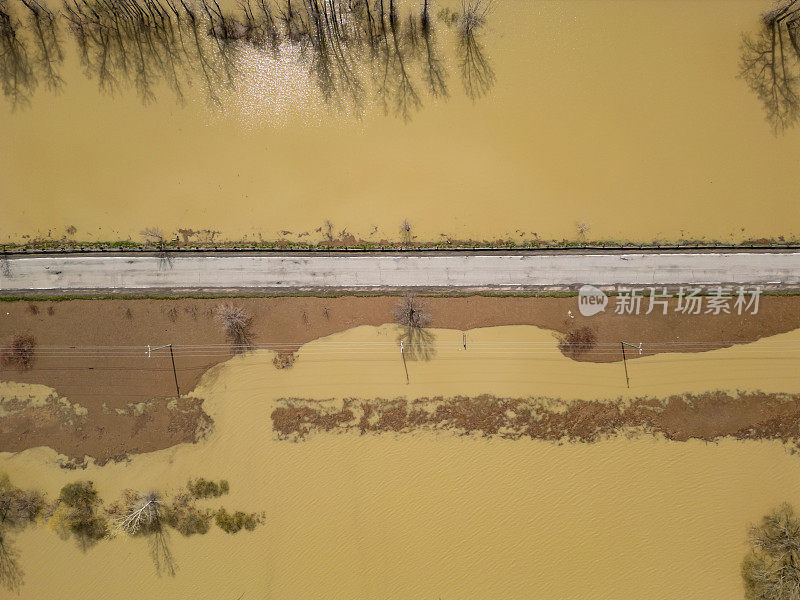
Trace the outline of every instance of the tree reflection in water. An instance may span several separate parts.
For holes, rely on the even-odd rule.
[[[0,78],[5,96],[16,107],[27,103],[41,80],[50,91],[59,91],[64,83],[58,71],[64,61],[59,25],[62,20],[76,47],[85,76],[95,80],[101,92],[112,94],[131,86],[145,104],[155,101],[160,87],[165,85],[180,103],[185,101],[187,87],[198,81],[211,104],[220,105],[219,91],[236,87],[246,49],[255,49],[258,60],[275,61],[290,55],[308,73],[326,104],[361,114],[366,104],[373,99],[386,111],[408,121],[422,106],[425,90],[430,98],[449,98],[447,56],[457,65],[466,95],[474,100],[486,95],[494,84],[495,75],[480,39],[488,14],[488,4],[473,0],[458,12],[443,10],[432,16],[428,0],[402,10],[396,0],[241,0],[237,11],[225,10],[214,0],[66,0],[57,12],[36,0],[20,0],[12,11],[7,0],[0,0]]]
[[[740,76],[757,96],[763,105],[768,121],[776,133],[781,133],[797,123],[800,118],[800,0],[789,0],[763,15],[759,32],[754,35],[744,34],[742,40],[742,52],[740,62]]]

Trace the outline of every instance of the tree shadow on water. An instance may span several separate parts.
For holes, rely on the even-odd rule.
[[[147,532],[149,551],[152,560],[156,569],[157,575],[166,574],[174,578],[177,569],[177,565],[169,545],[169,533],[160,522],[157,527],[153,527]]]
[[[0,530],[0,587],[4,587],[12,592],[18,591],[23,582],[23,573],[18,561],[18,552],[6,531]]]
[[[416,327],[402,326],[398,335],[398,343],[402,343],[404,357],[408,360],[417,361],[430,361],[436,354],[435,344],[436,338],[434,333],[430,329]]]

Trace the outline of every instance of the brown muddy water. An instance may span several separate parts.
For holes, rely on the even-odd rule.
[[[535,392],[601,400],[714,389],[756,389],[797,393],[798,331],[744,345],[700,354],[655,355],[631,362],[631,391],[626,389],[620,364],[576,363],[555,352],[523,354],[508,349],[525,343],[556,346],[551,332],[525,326],[470,330],[467,350],[458,350],[463,332],[431,329],[431,360],[410,362],[407,385],[394,326],[364,326],[306,344],[292,369],[274,370],[271,352],[261,351],[235,357],[209,371],[193,394],[203,398],[216,426],[205,440],[77,472],[58,468],[56,454],[44,448],[0,456],[0,466],[18,486],[45,489],[51,498],[65,482],[92,479],[105,499],[117,498],[123,489],[176,489],[192,476],[228,479],[232,490],[224,504],[267,513],[264,526],[231,537],[216,529],[204,536],[169,538],[178,569],[174,577],[157,576],[144,539],[113,539],[83,553],[42,526],[22,532],[16,539],[26,579],[19,598],[128,598],[134,588],[138,595],[168,598],[464,598],[693,598],[707,600],[743,597],[738,566],[745,552],[746,527],[782,501],[798,498],[800,458],[778,442],[672,442],[634,434],[589,444],[474,438],[442,433],[392,435],[318,434],[298,443],[276,440],[269,416],[277,398],[407,397],[486,393],[519,397]]]
[[[524,244],[542,240],[703,240],[795,239],[800,223],[800,130],[790,126],[798,111],[797,102],[779,105],[767,116],[759,98],[740,77],[743,32],[759,40],[760,14],[774,5],[768,1],[496,1],[472,39],[471,70],[464,71],[464,47],[457,19],[449,24],[442,8],[460,9],[460,2],[437,3],[431,11],[439,82],[431,85],[427,45],[406,19],[419,11],[418,3],[400,3],[397,35],[376,55],[350,49],[351,69],[325,76],[311,51],[284,39],[275,51],[239,40],[223,54],[201,25],[202,61],[188,29],[178,78],[151,70],[121,69],[118,58],[106,72],[98,71],[99,49],[91,46],[89,66],[80,62],[75,39],[62,18],[59,22],[64,61],[57,65],[61,83],[36,70],[37,84],[16,105],[9,94],[0,99],[0,242],[23,243],[34,239],[86,241],[145,240],[142,231],[158,228],[164,238],[194,241],[404,241],[434,243],[463,240],[510,240]],[[24,24],[28,15],[18,2],[8,9]],[[798,67],[787,48],[789,80]],[[30,60],[38,60],[35,45],[29,45]],[[352,76],[359,85],[341,83]]]

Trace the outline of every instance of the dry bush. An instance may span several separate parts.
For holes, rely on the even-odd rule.
[[[27,306],[27,311],[33,315],[38,315],[39,313],[39,309],[37,305],[33,303],[29,303]]]
[[[397,303],[393,309],[394,320],[397,324],[414,329],[421,329],[429,326],[432,319],[426,303],[422,300],[413,296],[405,296]]]
[[[142,238],[143,236],[148,243],[159,245],[162,245],[164,241],[164,233],[157,227],[149,227],[141,231]]]
[[[284,369],[291,368],[294,364],[296,360],[296,355],[292,352],[281,352],[277,353],[273,360],[273,365],[278,369]]]
[[[597,343],[597,339],[596,332],[590,327],[585,326],[572,330],[560,339],[559,344],[559,348],[563,354],[571,358],[575,358],[593,349]]]
[[[238,307],[231,304],[223,304],[216,307],[215,312],[215,318],[220,324],[226,337],[233,345],[236,353],[245,351],[251,344],[251,336],[250,329],[252,325],[252,318],[244,308]]]
[[[3,349],[0,359],[0,363],[4,367],[14,367],[21,371],[27,370],[31,368],[35,359],[35,354],[36,342],[34,336],[20,334],[14,338],[10,347]]]
[[[54,307],[52,306],[48,306],[47,310],[47,314],[52,317],[55,313]]]
[[[118,505],[111,507],[108,511],[115,519],[115,523],[118,530],[129,535],[146,534],[160,531],[164,513],[164,503],[159,492],[137,493],[126,489],[122,502]]]
[[[747,600],[787,600],[800,597],[800,568],[797,563],[798,550],[800,546],[800,520],[791,505],[783,504],[762,519],[761,524],[750,528],[749,535],[750,551],[743,561],[741,571]]]

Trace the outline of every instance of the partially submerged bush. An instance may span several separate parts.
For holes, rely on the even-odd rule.
[[[180,494],[171,504],[165,507],[164,514],[164,522],[185,536],[189,536],[197,534],[204,534],[208,532],[210,528],[210,524],[213,514],[211,511],[197,508],[192,497],[187,494]]]
[[[584,326],[579,328],[571,330],[559,340],[559,348],[567,357],[575,358],[593,349],[597,343],[597,337],[595,332],[591,327]]]
[[[23,572],[18,562],[19,555],[11,535],[12,531],[21,530],[34,521],[45,508],[45,503],[42,495],[38,492],[23,490],[12,485],[7,475],[0,473],[0,587],[4,587],[10,591],[18,591],[23,581]]]
[[[261,522],[259,515],[255,513],[246,513],[241,511],[237,511],[232,514],[227,512],[223,507],[216,513],[215,518],[216,524],[224,531],[231,534],[235,534],[244,528],[249,531],[253,531]]]
[[[64,536],[73,535],[84,550],[109,534],[107,519],[98,513],[100,502],[98,495],[91,481],[78,481],[64,486],[60,492],[58,502],[49,522],[51,526]]]
[[[218,497],[229,492],[229,483],[225,480],[221,480],[216,482],[202,478],[197,478],[188,482],[187,487],[191,495],[196,499],[205,498]]]
[[[3,367],[14,367],[21,371],[27,370],[31,368],[35,359],[35,354],[36,342],[34,336],[21,334],[15,337],[9,347],[3,349],[0,361]]]
[[[742,574],[747,600],[785,600],[800,598],[800,520],[791,505],[784,504],[762,519],[761,524],[750,528],[749,537],[751,548],[742,565]]]
[[[294,364],[296,360],[296,354],[292,352],[279,352],[273,359],[273,365],[278,369],[284,369],[291,368]]]
[[[36,491],[20,489],[14,486],[6,474],[0,474],[0,529],[23,528],[28,524],[34,521],[44,511],[45,503],[42,494]]]

